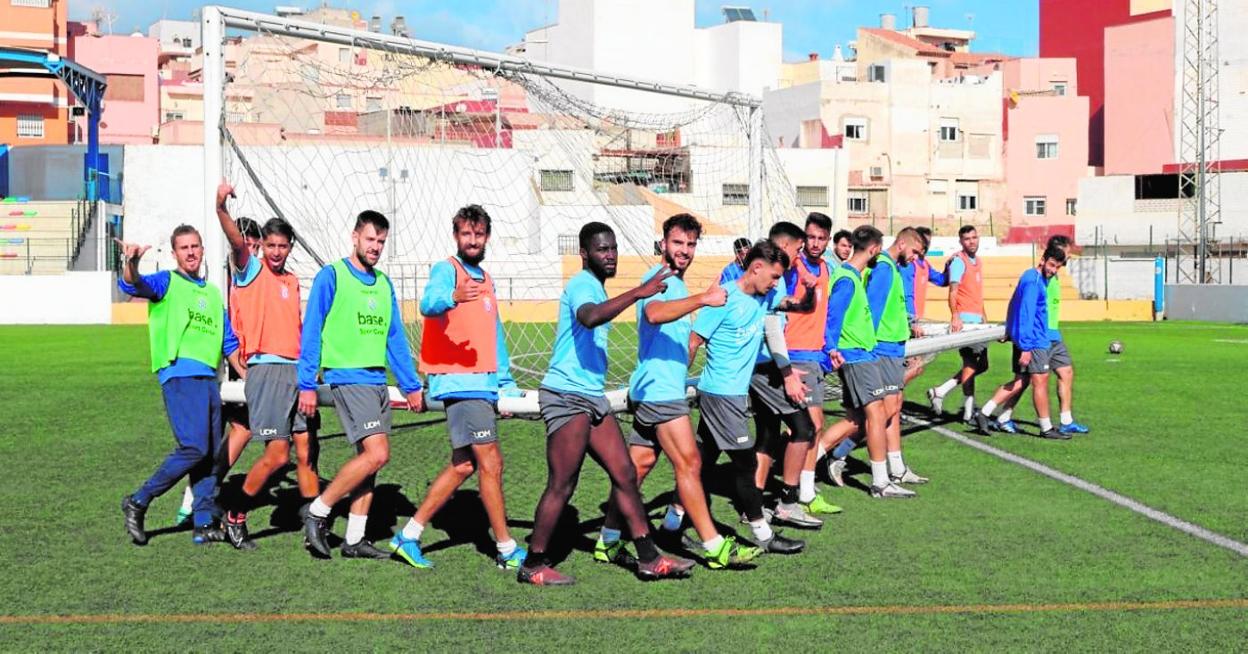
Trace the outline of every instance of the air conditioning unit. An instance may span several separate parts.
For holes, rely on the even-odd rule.
[[[85,117],[87,114],[87,108],[82,105],[76,105],[71,107],[70,108],[70,116],[76,118],[81,117]]]
[[[883,167],[879,166],[872,166],[869,170],[869,176],[874,179],[882,179],[884,175]]]

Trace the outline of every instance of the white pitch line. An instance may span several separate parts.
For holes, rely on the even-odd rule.
[[[1050,478],[1094,495],[1160,523],[1248,558],[1248,543],[1241,542],[1148,506],[1131,498],[1032,460],[989,445],[907,413],[903,418],[910,422],[927,428],[945,437],[1003,460],[1023,467]]]
[[[1213,339],[1213,342],[1219,343],[1232,344],[1248,344],[1248,339]]]

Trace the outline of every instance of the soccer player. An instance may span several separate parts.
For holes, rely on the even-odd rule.
[[[877,351],[876,329],[863,277],[868,267],[876,266],[876,259],[882,249],[882,234],[875,228],[864,225],[855,229],[852,235],[854,252],[848,261],[834,271],[830,296],[825,342],[825,350],[831,366],[838,370],[842,385],[842,400],[847,412],[846,419],[828,429],[840,438],[847,438],[861,429],[865,430],[872,477],[871,496],[878,498],[912,498],[916,494],[894,482],[889,473],[887,454],[887,435],[888,409],[885,404],[886,382]]]
[[[177,445],[148,480],[135,492],[124,497],[121,503],[125,527],[134,545],[145,545],[148,539],[144,525],[146,511],[152,500],[168,491],[184,476],[189,476],[193,494],[193,543],[225,542],[225,532],[214,524],[217,480],[212,463],[221,439],[221,401],[216,375],[222,356],[235,356],[237,348],[219,289],[200,278],[203,250],[201,236],[193,226],[179,225],[169,239],[178,268],[139,276],[138,263],[150,247],[118,241],[125,261],[118,286],[125,294],[148,299],[148,325],[152,371],[158,376],[165,405]]]
[[[722,285],[728,295],[724,306],[701,309],[693,323],[687,360],[693,361],[698,349],[705,343],[707,348],[707,360],[700,376],[697,391],[701,416],[697,432],[702,462],[701,475],[704,489],[721,452],[728,456],[732,469],[737,508],[745,516],[758,546],[769,553],[796,554],[804,549],[805,541],[788,538],[772,530],[764,514],[762,492],[755,483],[756,469],[755,438],[749,431],[748,396],[753,372],[763,339],[763,323],[765,314],[795,305],[795,300],[776,291],[777,284],[789,266],[788,255],[769,241],[760,241],[752,247],[745,260],[746,272],[742,278]]]
[[[949,285],[950,333],[961,331],[964,324],[977,324],[986,322],[983,296],[982,263],[976,256],[979,245],[979,238],[975,226],[965,225],[958,231],[962,250],[948,261],[946,271]],[[969,424],[973,424],[975,378],[988,370],[989,363],[987,342],[958,349],[963,363],[958,372],[942,384],[927,391],[927,395],[933,411],[937,416],[942,415],[944,398],[954,387],[960,384],[964,395],[963,420]]]
[[[1073,400],[1073,363],[1060,331],[1060,279],[1055,275],[1049,279],[1046,291],[1048,322],[1048,335],[1051,343],[1050,352],[1050,367],[1058,379],[1058,390],[1060,413],[1060,423],[1057,430],[1064,433],[1080,434],[1089,433],[1088,427],[1074,421],[1072,408]],[[1021,395],[1021,388],[1001,404],[1002,410],[998,417],[989,424],[989,428],[1009,433],[1018,433],[1017,425],[1012,421],[1012,411]],[[1066,235],[1056,234],[1049,238],[1046,248],[1059,247],[1065,251],[1069,262],[1071,241]],[[987,413],[991,415],[993,407],[989,407]]]
[[[735,259],[726,266],[721,273],[719,281],[720,284],[738,279],[744,274],[744,258],[749,251],[751,246],[751,241],[747,238],[742,237],[735,240],[733,244]]]
[[[298,278],[285,267],[294,242],[294,231],[288,222],[280,218],[268,220],[262,230],[261,256],[257,256],[248,246],[245,238],[229,214],[227,202],[235,194],[230,184],[223,182],[217,190],[217,216],[230,246],[234,274],[230,309],[239,339],[241,356],[248,366],[245,389],[251,433],[265,444],[263,455],[254,462],[237,494],[225,500],[224,528],[232,544],[239,549],[254,549],[256,545],[248,536],[246,513],[258,505],[258,497],[273,473],[288,464],[292,440],[296,451],[296,475],[301,496],[309,502],[319,493],[319,475],[312,462],[313,445],[307,418],[297,410],[299,388],[296,367],[300,350],[301,324],[301,304]]]
[[[691,313],[699,308],[724,306],[728,293],[719,283],[698,295],[690,295],[683,278],[694,258],[702,227],[698,220],[689,214],[675,214],[663,223],[662,262],[647,272],[644,281],[667,270],[676,272],[666,282],[666,290],[636,303],[638,338],[638,365],[631,377],[629,398],[634,414],[634,430],[629,436],[629,453],[637,471],[639,487],[657,462],[657,451],[660,447],[672,463],[680,503],[671,506],[660,533],[675,535],[679,531],[683,515],[687,513],[698,536],[703,557],[710,569],[721,569],[745,563],[763,553],[760,549],[738,544],[732,536],[724,537],[716,529],[709,511],[701,479],[701,461],[690,418],[685,386],[689,365],[687,355],[692,322]],[[617,505],[611,502],[594,552],[597,560],[610,561],[615,544],[620,541],[623,522]]]
[[[899,264],[898,268],[905,284],[905,299],[911,327],[910,332],[911,336],[916,338],[924,335],[924,330],[919,323],[923,318],[925,310],[927,285],[946,286],[946,280],[942,271],[932,270],[925,258],[930,248],[932,233],[928,227],[919,226],[914,229],[922,241],[921,249],[915,253],[915,257],[905,264]],[[907,362],[904,380],[906,385],[924,372],[925,366],[923,357],[911,357]]]
[[[395,376],[409,410],[417,412],[424,410],[423,394],[403,328],[398,300],[389,278],[376,267],[389,235],[389,220],[379,212],[367,210],[358,214],[352,236],[353,254],[327,265],[315,276],[308,300],[298,362],[299,412],[311,417],[317,409],[317,374],[321,367],[348,442],[357,452],[303,512],[304,536],[313,555],[329,559],[328,523],[332,507],[344,497],[351,497],[346,534],[340,552],[344,558],[387,559],[391,556],[364,539],[376,473],[390,460],[391,407],[386,378],[387,364]]]
[[[617,246],[614,231],[605,223],[591,222],[582,227],[579,234],[583,270],[569,281],[560,298],[556,337],[550,366],[539,390],[539,408],[546,426],[548,474],[546,487],[537,506],[530,542],[531,551],[516,575],[519,582],[537,585],[570,585],[574,579],[555,570],[546,554],[557,522],[574,490],[587,449],[611,479],[611,500],[616,504],[632,536],[639,560],[636,571],[641,578],[688,577],[694,562],[662,555],[652,540],[648,518],[637,487],[637,474],[604,391],[607,366],[607,345],[610,321],[638,301],[665,291],[665,281],[675,273],[669,270],[660,271],[639,286],[609,299],[603,283],[616,274]]]
[[[877,341],[874,351],[884,384],[883,403],[886,416],[886,454],[890,480],[894,485],[927,483],[928,479],[915,474],[905,463],[902,454],[900,416],[904,400],[905,374],[905,347],[911,333],[909,317],[905,301],[904,281],[899,267],[910,263],[923,247],[922,236],[913,228],[904,228],[897,234],[889,248],[877,256],[866,282],[866,294]]]
[[[831,247],[826,249],[824,256],[828,263],[833,268],[838,267],[847,261],[852,254],[853,248],[850,231],[842,229],[836,232],[831,239]]]
[[[976,430],[984,434],[990,433],[991,410],[1014,394],[1020,394],[1030,384],[1033,394],[1033,400],[1041,431],[1038,437],[1057,440],[1070,440],[1071,434],[1054,429],[1051,421],[1047,387],[1050,370],[1051,342],[1049,336],[1048,306],[1046,287],[1066,262],[1066,251],[1055,245],[1046,249],[1040,263],[1022,273],[1009,303],[1006,325],[1006,336],[1013,344],[1012,356],[1014,379],[1000,387],[989,402],[975,414]]]
[[[505,570],[517,570],[527,552],[517,545],[508,528],[502,484],[503,460],[499,446],[495,408],[501,390],[515,389],[493,279],[481,266],[491,234],[491,216],[479,205],[469,205],[459,209],[452,219],[452,232],[457,248],[456,255],[434,265],[419,307],[424,319],[421,341],[420,368],[425,373],[430,397],[444,402],[451,447],[450,462],[433,481],[423,501],[407,524],[389,541],[389,548],[414,567],[425,568],[434,565],[421,552],[420,539],[425,528],[450,497],[475,472],[479,472],[480,495],[496,542],[496,565]]]

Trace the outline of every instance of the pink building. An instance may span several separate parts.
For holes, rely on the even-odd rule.
[[[1078,95],[1075,59],[1012,59],[1000,64],[1004,79],[1005,186],[1011,227],[1006,239],[1010,242],[1032,242],[1044,240],[1052,233],[1065,233],[1073,236],[1079,180],[1088,175],[1088,132],[1089,98]]]
[[[1175,68],[1174,17],[1167,16],[1105,28],[1104,67],[1105,90],[1104,109],[1104,175],[1160,173],[1164,166],[1176,160],[1173,150],[1174,118],[1174,84]]]
[[[160,96],[158,82],[158,65],[159,43],[156,39],[140,35],[130,36],[101,35],[95,32],[94,25],[70,23],[70,51],[74,60],[106,77],[108,85],[105,96],[104,109],[100,126],[100,143],[105,144],[140,144],[153,142],[154,129],[159,123]],[[85,134],[85,119],[79,119],[78,130]]]

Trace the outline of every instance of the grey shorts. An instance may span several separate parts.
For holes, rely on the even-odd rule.
[[[686,401],[634,402],[630,399],[630,407],[633,412],[633,429],[628,435],[627,444],[657,449],[659,445],[657,438],[657,426],[690,415],[689,405]]]
[[[262,441],[289,439],[294,433],[308,432],[308,421],[297,409],[299,391],[296,366],[289,364],[258,364],[248,368],[244,390],[249,412],[249,420],[253,438]]]
[[[577,416],[584,414],[589,416],[592,425],[599,425],[610,413],[610,402],[605,398],[554,390],[543,387],[539,389],[539,412],[546,426],[546,433],[549,437]]]
[[[803,383],[807,386],[806,406],[820,406],[824,401],[826,389],[825,376],[822,365],[816,362],[803,361],[794,363],[791,365],[801,373]]]
[[[498,441],[497,424],[494,404],[485,399],[451,399],[444,402],[450,440],[453,449],[496,442]]]
[[[1046,374],[1050,372],[1050,349],[1031,350],[1031,361],[1025,366],[1020,365],[1019,359],[1023,351],[1014,345],[1012,356],[1012,370],[1016,375],[1027,374]]]
[[[748,402],[747,396],[726,396],[698,391],[698,399],[700,410],[700,419],[697,432],[697,438],[700,443],[710,439],[720,451],[748,450],[754,448],[755,438],[749,429]]]
[[[979,343],[972,345],[960,348],[959,351],[965,367],[969,367],[980,368],[986,370],[989,362],[988,355],[988,343]]]
[[[806,403],[799,405],[792,403],[785,392],[783,377],[777,365],[773,362],[757,364],[751,377],[749,389],[749,398],[756,411],[760,408],[765,408],[772,413],[778,415],[787,415],[805,409]]]
[[[1051,343],[1049,351],[1049,362],[1051,369],[1055,370],[1073,366],[1073,360],[1063,340]]]
[[[345,431],[348,443],[355,445],[370,436],[390,433],[392,417],[387,386],[364,384],[351,384],[349,385],[331,385],[331,393],[336,411]]]
[[[847,363],[841,366],[838,372],[842,383],[842,403],[846,408],[855,409],[862,409],[872,402],[882,400],[885,395],[885,384],[880,366],[877,361],[866,361],[858,363]]]
[[[899,394],[903,392],[905,385],[904,379],[906,368],[906,359],[902,357],[889,357],[881,356],[877,361],[878,366],[884,386],[884,396]]]

